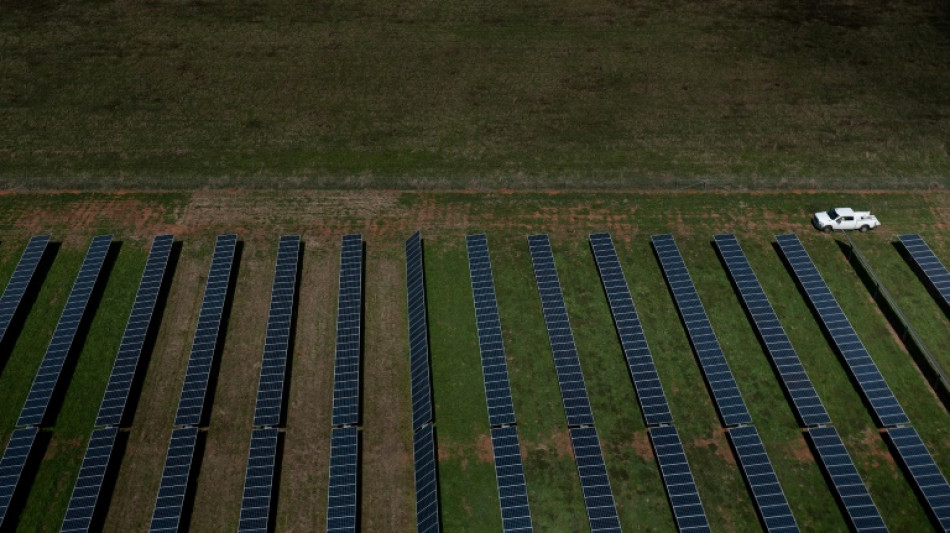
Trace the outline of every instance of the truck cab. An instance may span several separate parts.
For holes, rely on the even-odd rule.
[[[824,212],[818,212],[814,214],[812,221],[813,225],[818,229],[825,232],[829,232],[835,230],[858,230],[864,232],[877,227],[880,223],[876,216],[872,215],[869,211],[855,211],[850,208],[834,208]]]

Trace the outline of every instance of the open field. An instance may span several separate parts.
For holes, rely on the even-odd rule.
[[[339,240],[345,232],[361,232],[367,244],[366,264],[361,522],[364,531],[409,531],[414,527],[408,358],[403,240],[418,228],[424,235],[443,522],[446,531],[499,531],[500,522],[464,241],[466,233],[485,232],[489,238],[533,520],[538,531],[584,531],[584,507],[524,235],[549,232],[622,524],[627,531],[673,530],[673,521],[587,240],[590,231],[611,231],[714,531],[754,531],[760,526],[649,243],[650,234],[674,233],[800,525],[807,531],[844,531],[847,527],[710,242],[713,232],[736,232],[885,519],[892,531],[924,531],[928,518],[771,243],[774,233],[797,232],[943,471],[950,472],[950,418],[863,285],[834,236],[817,233],[808,224],[808,213],[837,203],[871,207],[885,223],[879,231],[853,236],[934,352],[949,368],[950,322],[891,243],[896,233],[920,232],[944,261],[950,263],[950,195],[914,193],[803,194],[799,193],[452,193],[234,190],[157,193],[0,194],[0,283],[5,283],[29,235],[50,231],[62,243],[12,350],[0,358],[0,443],[8,438],[89,241],[97,233],[112,232],[121,244],[77,362],[19,520],[19,531],[57,531],[63,515],[153,234],[172,231],[183,244],[165,307],[103,523],[108,531],[141,531],[149,522],[216,233],[237,232],[244,243],[195,493],[191,531],[233,531],[237,524],[277,238],[284,233],[301,233],[305,244],[276,512],[277,531],[312,531],[324,528]]]
[[[938,0],[820,2],[771,0],[757,2],[673,0],[641,3],[606,0],[517,2],[461,1],[206,2],[198,0],[115,2],[8,0],[0,18],[0,178],[6,187],[40,188],[191,187],[195,186],[448,188],[549,187],[565,188],[674,187],[703,179],[732,188],[886,188],[950,186],[950,7]]]

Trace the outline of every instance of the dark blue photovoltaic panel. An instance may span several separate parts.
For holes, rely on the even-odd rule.
[[[887,427],[911,423],[884,379],[879,370],[801,243],[795,234],[787,234],[775,236],[783,254],[791,267],[798,282],[805,292],[812,305],[817,312],[822,323],[832,338],[839,352],[846,361],[849,372],[858,383],[862,394],[882,426]]]
[[[586,507],[592,533],[621,531],[620,523],[606,469],[599,439],[594,427],[582,427],[580,428],[569,428],[575,459],[577,465]]]
[[[40,425],[43,421],[48,406],[57,384],[58,379],[73,342],[77,330],[81,322],[91,295],[112,241],[112,235],[102,235],[93,238],[58,322],[40,367],[37,373],[16,424],[18,426]]]
[[[38,431],[36,427],[14,429],[0,462],[0,525],[2,525],[8,509],[27,461]]]
[[[648,428],[649,435],[677,526],[680,532],[711,532],[703,506],[680,439],[676,429],[671,425]]]
[[[16,312],[50,240],[50,235],[39,235],[31,238],[26,247],[13,273],[0,298],[0,340],[2,340]]]
[[[913,427],[889,428],[887,435],[897,452],[906,469],[910,473],[913,482],[919,493],[924,499],[931,515],[939,524],[942,531],[950,531],[950,486],[917,432]]]
[[[327,517],[326,532],[354,532],[356,528],[357,491],[358,473],[358,437],[357,428],[353,427],[332,428]]]
[[[831,427],[808,428],[807,433],[817,453],[821,464],[828,476],[835,492],[845,509],[852,527],[859,533],[885,533],[887,529],[878,510],[835,428]]]
[[[162,235],[154,238],[132,308],[96,421],[96,426],[116,426],[120,425],[143,346],[148,332],[159,293],[161,289],[173,242],[173,235]]]
[[[487,239],[484,234],[468,235],[466,239],[470,273],[483,375],[490,425],[495,426],[515,423],[515,418],[504,346],[491,265]]]
[[[176,416],[175,425],[180,426],[196,425],[200,423],[209,380],[218,339],[223,310],[231,279],[231,271],[237,243],[237,236],[232,234],[217,237],[190,355],[183,387],[181,393]]]
[[[414,455],[417,529],[417,533],[434,533],[440,531],[439,518],[437,459],[434,438],[434,430],[432,424],[426,424],[417,430],[414,435]]]
[[[594,421],[574,339],[563,297],[548,235],[529,235],[528,240],[536,280],[553,355],[568,426],[592,425]]]
[[[491,428],[491,434],[502,517],[503,532],[533,531],[530,513],[525,479],[517,429],[513,426]]]
[[[932,286],[942,298],[945,305],[950,307],[950,273],[934,253],[927,243],[917,234],[899,235],[898,238],[913,260],[925,275]]]
[[[359,408],[360,404],[359,391],[361,347],[363,245],[362,237],[358,233],[343,236],[340,265],[336,345],[334,374],[334,387],[332,417],[332,426],[353,425],[359,424]]]
[[[90,529],[98,499],[114,445],[118,429],[111,427],[94,430],[88,444],[79,474],[73,490],[61,528],[61,533],[78,531],[85,532]]]
[[[799,417],[806,427],[830,424],[831,420],[802,364],[752,268],[734,235],[715,235],[715,243],[726,265],[726,269],[739,291],[743,302],[750,315],[750,319],[766,345],[767,352],[779,374],[780,379],[791,399]]]
[[[432,421],[433,416],[428,338],[428,331],[421,235],[417,230],[405,243],[409,340],[410,352],[411,388],[413,423],[413,429],[417,429],[423,425]]]
[[[673,423],[673,418],[648,345],[625,277],[610,235],[604,233],[590,235],[590,241],[602,283],[606,293],[626,361],[630,372],[645,421],[648,426]]]
[[[261,428],[253,430],[246,472],[238,532],[267,532],[270,509],[278,436],[278,430],[274,428]]]
[[[752,426],[732,427],[728,432],[729,438],[738,457],[744,477],[753,494],[755,503],[767,531],[772,532],[795,532],[800,531],[757,430]]]
[[[271,297],[254,418],[254,425],[260,427],[272,427],[280,424],[285,379],[298,266],[300,245],[300,237],[296,235],[288,235],[280,238]]]
[[[662,269],[700,364],[701,369],[712,393],[717,409],[724,425],[731,426],[751,423],[751,418],[723,352],[679,250],[671,234],[652,236],[652,242],[661,264]]]
[[[191,465],[193,460],[198,431],[196,427],[187,427],[173,430],[165,461],[159,490],[150,525],[150,532],[175,531],[179,529],[184,500],[189,481]]]

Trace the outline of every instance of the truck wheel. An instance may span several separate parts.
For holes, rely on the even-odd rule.
[[[831,226],[825,225],[827,226],[822,227],[822,231],[825,233],[830,233],[832,230]]]
[[[862,233],[866,232],[870,229],[868,225],[862,225],[859,231],[863,232]]]

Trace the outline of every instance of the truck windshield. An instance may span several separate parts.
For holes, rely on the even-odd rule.
[[[836,213],[835,209],[829,209],[827,213],[829,217],[833,220],[838,218],[838,214]]]

